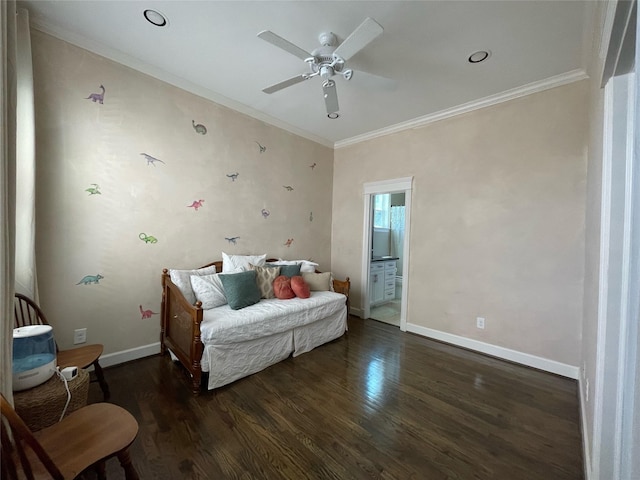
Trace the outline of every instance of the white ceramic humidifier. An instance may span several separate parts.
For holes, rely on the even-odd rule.
[[[56,366],[56,348],[51,325],[35,325],[16,328],[13,331],[13,390],[18,391],[28,389],[44,383],[54,374]]]

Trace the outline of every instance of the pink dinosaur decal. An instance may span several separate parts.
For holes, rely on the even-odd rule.
[[[157,312],[153,312],[150,310],[144,310],[142,306],[142,305],[139,306],[141,314],[141,319],[146,319],[151,318],[152,314],[153,315],[159,314]]]
[[[287,240],[284,245],[288,247],[290,247],[294,240],[295,239],[291,238]]]
[[[196,212],[199,208],[203,206],[203,204],[204,200],[202,199],[195,201],[190,205],[186,207],[190,208],[194,208]]]

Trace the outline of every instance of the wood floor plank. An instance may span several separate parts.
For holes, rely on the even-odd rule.
[[[578,403],[576,382],[406,333],[393,326],[350,317],[348,335],[298,357],[288,359],[261,372],[214,391],[193,396],[183,369],[165,357],[150,357],[104,370],[111,389],[111,401],[128,409],[138,420],[141,430],[130,451],[142,479],[374,479],[583,480]],[[123,478],[117,460],[107,462],[108,478]],[[97,385],[91,384],[90,401],[99,401],[102,393]]]

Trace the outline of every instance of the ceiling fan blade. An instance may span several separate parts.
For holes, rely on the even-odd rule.
[[[270,31],[266,30],[261,32],[256,36],[286,51],[291,54],[296,56],[304,60],[308,58],[312,57],[312,55],[303,49],[295,45]]]
[[[268,87],[262,90],[264,93],[271,94],[283,89],[301,82],[309,78],[305,74],[301,74],[281,82]]]
[[[336,82],[330,81],[323,85],[323,89],[326,109],[328,114],[338,112],[339,108],[337,94],[335,83]]]
[[[376,21],[369,17],[367,17],[349,36],[342,44],[338,46],[334,52],[334,55],[338,56],[345,60],[349,59],[376,38],[383,33],[383,27],[379,25]]]

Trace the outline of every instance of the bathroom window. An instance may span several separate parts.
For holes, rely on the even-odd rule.
[[[390,194],[383,194],[379,195],[374,195],[374,205],[373,220],[374,228],[381,228],[390,229]]]

